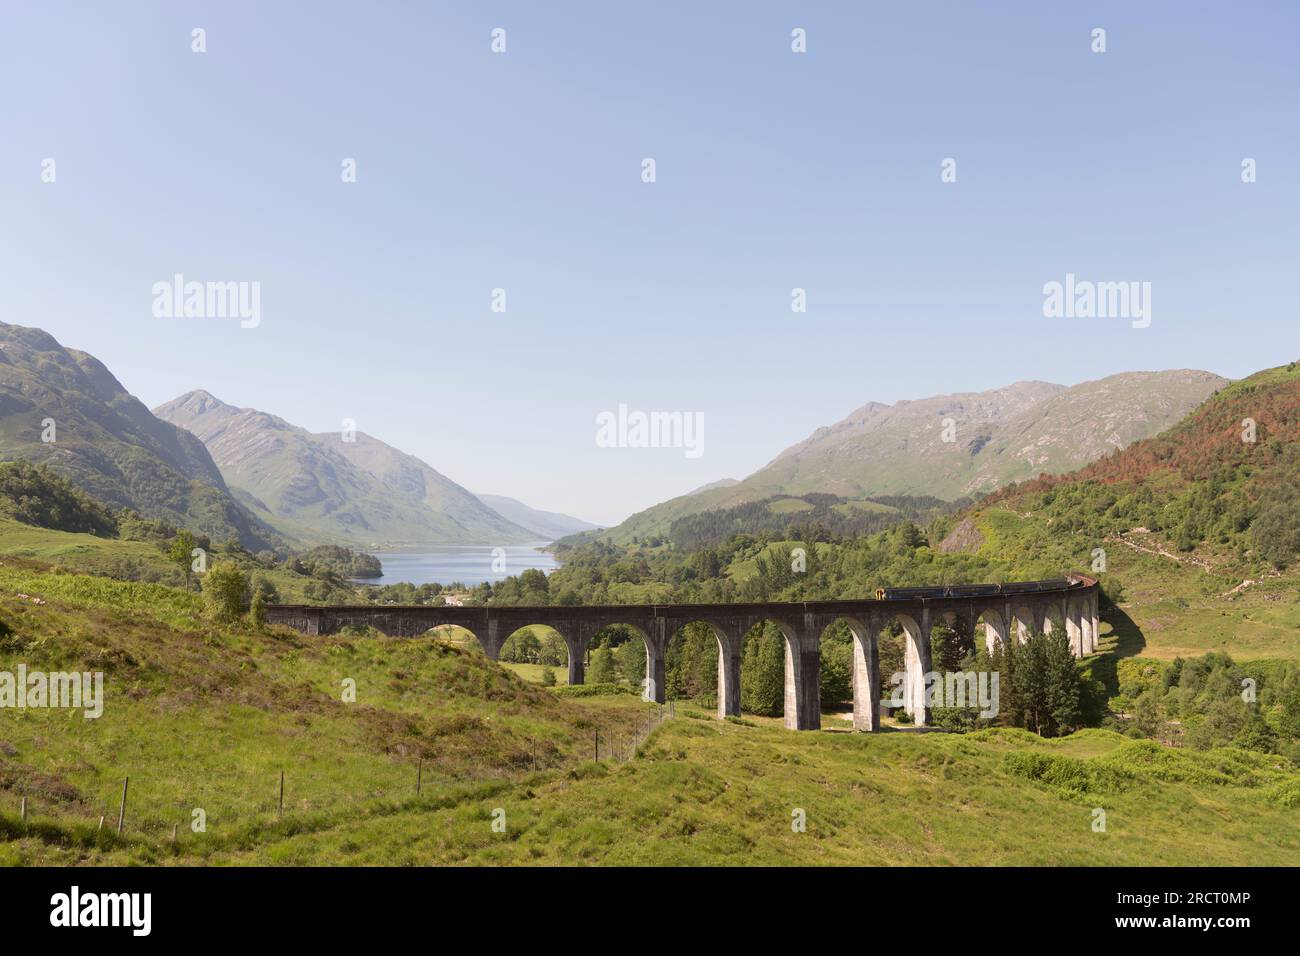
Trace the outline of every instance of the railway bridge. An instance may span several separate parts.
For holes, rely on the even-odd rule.
[[[617,624],[633,627],[644,639],[646,650],[645,699],[663,703],[665,660],[668,644],[682,626],[699,621],[709,626],[719,645],[718,716],[740,715],[740,665],[742,640],[754,625],[771,621],[785,636],[785,725],[792,729],[820,728],[819,676],[821,635],[827,627],[844,620],[853,636],[853,727],[861,731],[879,729],[879,635],[893,620],[901,624],[905,645],[905,709],[918,726],[928,723],[924,675],[931,670],[930,628],[939,623],[962,623],[971,635],[982,622],[987,646],[1026,638],[1031,629],[1046,633],[1063,626],[1076,657],[1095,652],[1098,630],[1099,588],[1097,579],[1073,572],[1062,578],[1044,581],[877,590],[875,598],[791,603],[469,607],[373,605],[344,606],[268,605],[267,622],[292,627],[307,634],[328,635],[348,625],[368,626],[391,636],[416,637],[438,626],[456,625],[472,632],[489,658],[496,660],[507,637],[526,626],[547,626],[558,632],[568,646],[568,683],[583,684],[585,655],[592,638],[604,627]]]

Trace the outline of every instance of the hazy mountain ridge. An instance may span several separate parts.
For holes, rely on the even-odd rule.
[[[566,514],[535,509],[516,499],[505,496],[486,494],[476,494],[480,501],[515,524],[537,533],[539,539],[551,540],[586,531],[598,530],[600,526]]]
[[[197,530],[222,540],[235,536],[247,547],[258,549],[275,544],[276,534],[235,500],[203,443],[176,426],[159,420],[114,377],[104,364],[87,353],[61,346],[51,335],[39,329],[0,323],[0,459],[24,459],[50,466],[95,499],[115,508],[131,508],[149,517]],[[44,441],[47,419],[53,420],[53,441]]]
[[[191,391],[153,410],[157,416],[193,433],[205,445],[230,485],[264,505],[271,521],[321,539],[360,545],[410,546],[452,544],[516,544],[537,539],[535,533],[504,518],[465,489],[420,460],[359,431],[347,442],[341,433],[313,433],[266,412],[229,405],[204,390]]]
[[[701,489],[648,508],[599,536],[623,544],[635,537],[666,534],[674,520],[709,510],[751,503],[778,495],[834,494],[848,499],[883,495],[935,496],[949,501],[994,490],[1015,481],[1070,471],[1175,424],[1228,380],[1203,370],[1123,373],[1069,387],[1028,380],[985,392],[953,394],[887,404],[871,402],[778,454],[766,465],[737,484]]]

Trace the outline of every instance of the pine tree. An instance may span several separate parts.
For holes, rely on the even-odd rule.
[[[742,657],[741,689],[743,710],[765,716],[780,716],[784,709],[785,640],[778,627],[770,623],[765,623],[748,635]]]
[[[618,678],[612,651],[607,647],[601,646],[591,652],[591,682],[599,684],[615,683]]]

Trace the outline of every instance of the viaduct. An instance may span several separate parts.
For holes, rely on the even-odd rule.
[[[368,626],[391,636],[415,637],[441,625],[456,625],[472,632],[489,658],[496,660],[507,637],[529,625],[553,627],[567,643],[569,684],[583,684],[585,651],[600,629],[615,624],[629,625],[644,637],[647,658],[645,699],[664,703],[665,657],[668,643],[682,626],[696,621],[708,625],[719,643],[718,716],[740,715],[740,642],[755,624],[771,621],[785,636],[785,725],[792,729],[818,729],[821,722],[819,694],[820,644],[822,632],[835,621],[845,621],[853,635],[853,727],[870,732],[879,729],[879,633],[892,621],[898,621],[905,635],[906,695],[904,708],[918,726],[928,723],[923,675],[931,670],[930,633],[934,624],[961,622],[972,635],[982,621],[988,648],[1016,637],[1023,642],[1031,629],[1048,634],[1063,625],[1075,656],[1094,653],[1098,639],[1098,580],[1073,572],[1060,580],[879,590],[875,599],[820,601],[796,603],[485,607],[368,605],[358,606],[268,605],[267,621],[314,635],[329,635],[348,625]]]

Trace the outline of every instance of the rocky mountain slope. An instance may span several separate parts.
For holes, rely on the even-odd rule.
[[[275,543],[276,533],[236,501],[204,445],[188,432],[153,416],[96,357],[64,346],[40,329],[0,323],[0,460],[25,460],[46,464],[100,502],[115,508],[132,508],[146,516],[205,533],[220,541],[236,536],[247,548],[260,549]]]
[[[158,417],[191,432],[205,445],[228,483],[239,492],[272,523],[303,536],[366,547],[374,545],[393,547],[452,544],[513,544],[536,540],[537,534],[501,516],[461,486],[418,459],[359,431],[345,441],[342,433],[313,433],[266,412],[228,405],[202,389],[181,396],[153,410]]]
[[[1124,373],[1070,387],[1041,382],[1020,382],[987,392],[944,395],[889,405],[871,402],[779,454],[766,466],[738,483],[709,486],[652,507],[604,534],[609,540],[625,543],[633,538],[665,533],[674,519],[781,495],[828,493],[852,499],[884,495],[932,496],[948,500],[989,492],[1015,481],[1073,470],[1142,438],[1156,434],[1177,422],[1228,380],[1203,370]]]

